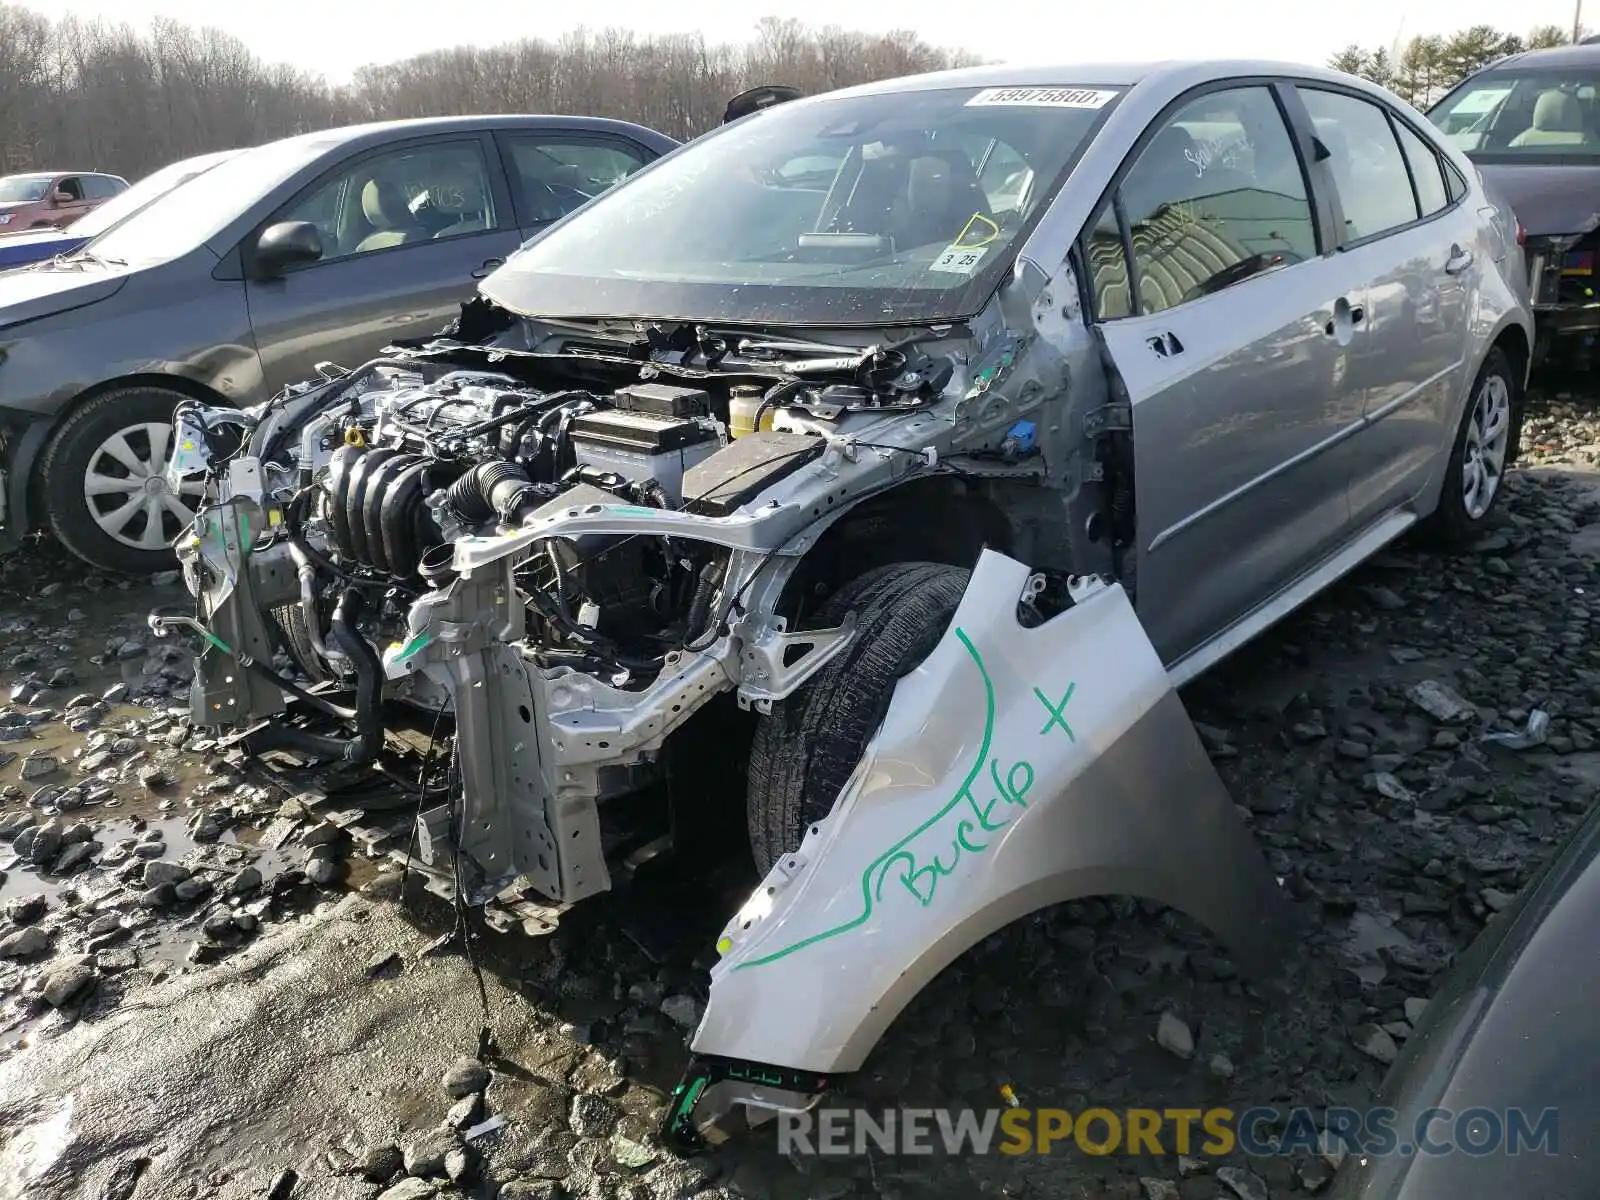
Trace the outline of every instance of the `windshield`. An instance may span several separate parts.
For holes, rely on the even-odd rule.
[[[246,151],[163,195],[92,240],[85,249],[91,254],[110,261],[143,264],[165,262],[189,252],[209,240],[275,188],[340,140],[296,137]]]
[[[972,314],[992,294],[1018,245],[1120,94],[1116,89],[1041,86],[904,91],[795,102],[768,109],[697,140],[605,194],[514,254],[481,288],[487,297],[520,314],[556,317],[638,317],[754,324],[861,325],[949,320]]]
[[[96,237],[117,223],[143,208],[182,183],[217,165],[230,155],[223,154],[195,157],[171,164],[145,177],[69,226],[69,232],[77,237],[90,238]]]
[[[45,198],[52,176],[42,176],[24,175],[0,178],[0,203],[25,203],[36,202]]]
[[[1600,73],[1569,69],[1559,70],[1521,70],[1487,71],[1465,82],[1431,109],[1428,116],[1456,146],[1480,160],[1518,161],[1556,157],[1600,158],[1600,99],[1596,99]]]

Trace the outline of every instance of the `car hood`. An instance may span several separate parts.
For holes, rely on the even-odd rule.
[[[121,289],[128,276],[126,272],[112,272],[88,262],[69,267],[22,271],[0,275],[0,329],[79,308],[108,298]]]
[[[1600,1195],[1600,1166],[1587,1151],[1600,1129],[1600,1101],[1593,1087],[1592,1069],[1600,1041],[1593,1005],[1600,988],[1600,957],[1594,953],[1594,919],[1600,908],[1600,810],[1596,808],[1555,859],[1479,937],[1447,977],[1385,1080],[1377,1105],[1395,1110],[1394,1131],[1406,1144],[1428,1110],[1488,1108],[1501,1116],[1520,1108],[1528,1128],[1536,1127],[1544,1110],[1556,1109],[1556,1146],[1509,1155],[1504,1145],[1483,1156],[1470,1153],[1356,1156],[1346,1160],[1328,1200],[1495,1200],[1510,1195],[1566,1200]],[[1435,1144],[1456,1138],[1454,1119],[1442,1119],[1427,1131]]]
[[[1534,165],[1481,163],[1478,167],[1487,184],[1510,203],[1528,236],[1539,236],[1586,233],[1600,225],[1600,165]]]
[[[82,242],[86,240],[61,229],[52,229],[28,230],[6,235],[0,235],[0,261],[3,261],[5,252],[8,248],[62,245],[74,242]]]

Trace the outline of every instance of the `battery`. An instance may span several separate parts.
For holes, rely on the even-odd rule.
[[[576,463],[619,474],[638,483],[654,478],[674,505],[682,502],[682,479],[684,472],[716,452],[721,444],[714,425],[708,420],[694,420],[637,411],[603,410],[578,417],[572,424],[569,434]]]

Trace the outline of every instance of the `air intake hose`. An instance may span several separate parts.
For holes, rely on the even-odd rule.
[[[342,758],[349,763],[365,763],[376,759],[382,745],[383,732],[380,708],[383,679],[382,664],[374,648],[354,627],[364,603],[361,590],[349,586],[342,594],[333,612],[330,624],[332,636],[354,668],[357,678],[354,718],[357,731],[355,739],[342,748]]]
[[[446,492],[446,502],[459,520],[468,525],[480,525],[493,519],[510,520],[519,504],[531,496],[541,500],[554,490],[534,483],[522,468],[512,463],[498,461],[479,464],[452,483]]]

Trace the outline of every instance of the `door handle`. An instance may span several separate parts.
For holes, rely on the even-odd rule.
[[[497,256],[487,259],[471,272],[471,277],[476,280],[482,280],[495,270],[504,265],[505,259]]]
[[[1466,270],[1474,262],[1474,257],[1471,251],[1462,248],[1457,245],[1452,245],[1450,257],[1446,261],[1444,268],[1445,272],[1450,275],[1456,275]]]

